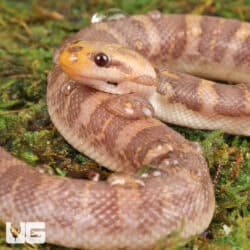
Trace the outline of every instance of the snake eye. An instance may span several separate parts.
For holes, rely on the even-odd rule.
[[[96,65],[102,67],[107,66],[109,62],[109,58],[105,53],[99,52],[101,53],[98,53],[95,55],[94,60]]]

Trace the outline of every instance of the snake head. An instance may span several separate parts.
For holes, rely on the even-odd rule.
[[[156,79],[156,73],[154,69],[147,59],[146,59],[138,53],[119,44],[110,44],[102,42],[78,41],[65,47],[61,53],[59,59],[59,63],[63,71],[71,78],[91,87],[106,92],[116,94],[126,94],[140,91],[142,92],[149,91],[149,88],[144,87],[150,85],[150,86],[155,85]]]

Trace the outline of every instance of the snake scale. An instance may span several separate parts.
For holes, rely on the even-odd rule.
[[[2,148],[0,150],[0,220],[16,223],[23,221],[44,221],[46,225],[46,242],[69,247],[109,250],[139,250],[154,249],[158,241],[164,239],[173,232],[179,232],[181,238],[186,238],[203,232],[208,226],[212,218],[215,206],[214,192],[206,161],[198,144],[187,140],[179,134],[158,120],[185,126],[204,129],[219,129],[228,133],[250,136],[250,91],[246,84],[249,80],[250,68],[250,24],[236,20],[205,16],[185,15],[167,15],[154,11],[142,15],[129,16],[121,19],[94,24],[65,39],[55,52],[54,59],[55,64],[48,77],[47,98],[49,113],[55,126],[71,145],[115,172],[105,181],[82,180],[41,174],[33,170],[25,163],[13,157]],[[225,85],[196,77],[223,80],[241,84]],[[145,165],[150,167],[144,172],[138,175],[138,170]]]

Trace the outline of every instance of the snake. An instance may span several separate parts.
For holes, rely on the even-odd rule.
[[[248,86],[250,70],[250,24],[242,21],[218,17],[177,14],[164,14],[157,11],[151,11],[143,15],[134,15],[92,24],[76,33],[65,38],[54,53],[54,65],[48,75],[47,96],[48,110],[52,121],[57,129],[74,148],[111,170],[108,180],[84,180],[39,173],[1,147],[0,152],[0,220],[17,224],[21,221],[43,221],[46,225],[46,242],[61,246],[97,250],[153,250],[160,242],[168,245],[171,241],[171,235],[177,233],[180,239],[187,239],[202,232],[210,225],[215,209],[215,200],[214,189],[207,163],[199,143],[190,141],[165,124],[167,123],[199,129],[211,130],[218,129],[226,133],[246,136],[250,136],[250,90]],[[219,83],[225,81],[233,84]]]

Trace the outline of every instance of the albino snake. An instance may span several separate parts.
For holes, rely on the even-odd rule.
[[[67,38],[56,51],[54,55],[55,65],[48,77],[47,99],[50,116],[56,127],[72,146],[117,173],[112,174],[107,181],[98,181],[80,180],[42,174],[38,173],[0,148],[0,220],[16,223],[23,221],[42,221],[46,223],[46,242],[64,246],[91,249],[145,250],[154,248],[158,241],[178,230],[182,239],[203,232],[208,226],[212,218],[215,205],[213,186],[209,174],[207,164],[197,143],[190,142],[155,118],[174,124],[203,129],[220,129],[227,133],[250,136],[250,91],[246,84],[249,80],[250,68],[250,24],[235,20],[204,16],[182,15],[164,15],[155,11],[144,15],[133,16],[112,21],[94,24]],[[201,79],[184,73],[237,83],[239,85],[227,85]],[[138,175],[138,171],[144,164],[151,167],[144,173]],[[170,68],[162,68],[163,64]]]

